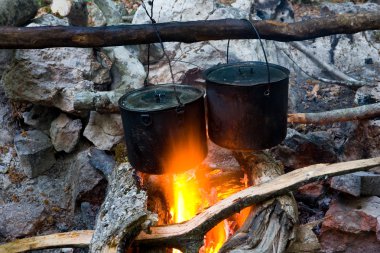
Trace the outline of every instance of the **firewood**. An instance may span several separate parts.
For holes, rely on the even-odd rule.
[[[199,240],[204,234],[221,221],[227,218],[246,207],[286,194],[302,185],[314,180],[323,179],[331,176],[344,174],[362,170],[367,170],[380,164],[380,157],[367,159],[331,164],[317,164],[293,171],[278,177],[270,181],[257,186],[253,186],[234,194],[212,206],[196,216],[192,219],[184,223],[151,228],[150,233],[142,232],[138,235],[135,241],[136,245],[164,245],[168,247],[182,247],[181,244]]]
[[[9,253],[26,252],[31,250],[66,247],[81,248],[87,247],[90,243],[94,230],[82,230],[80,231],[74,231],[70,232],[53,234],[44,236],[39,236],[27,238],[16,240],[12,242],[0,245],[0,253]]]
[[[368,119],[378,117],[380,116],[380,103],[373,104],[365,105],[352,108],[341,109],[316,113],[297,113],[288,115],[288,123],[314,124],[326,124],[336,122],[340,122],[358,120]]]
[[[90,248],[90,253],[101,252],[108,252],[106,253],[121,252],[124,248],[128,248],[131,243],[143,228],[143,223],[147,221],[150,213],[146,209],[146,205],[147,199],[146,192],[141,190],[134,174],[135,172],[129,163],[124,163],[114,168],[107,192],[106,198],[102,205],[97,218],[94,234],[91,241]]]
[[[298,221],[298,211],[297,204],[291,193],[289,193],[271,199],[262,203],[255,205],[242,227],[223,245],[219,252],[224,253],[242,249],[248,250],[253,253],[270,252],[285,252],[286,248],[295,240],[296,228]],[[284,174],[283,166],[278,162],[269,154],[263,151],[256,152],[237,152],[235,156],[240,164],[250,175],[253,185],[258,185],[269,182],[274,179]]]
[[[149,231],[141,231],[135,239],[134,243],[137,245],[152,246],[158,245],[160,246],[184,248],[184,245],[193,243],[194,249],[203,239],[203,235],[218,223],[245,208],[268,200],[286,194],[302,185],[316,180],[325,179],[331,176],[340,175],[370,169],[380,165],[380,157],[366,159],[330,164],[317,164],[293,171],[275,178],[268,182],[256,186],[252,186],[239,192],[234,194],[212,206],[188,221],[183,223],[156,227],[150,227]],[[28,250],[59,247],[73,246],[78,243],[75,238],[60,237],[59,235],[50,235],[39,239],[39,244],[35,244],[36,237],[17,240],[6,244],[0,245],[0,253],[13,253],[24,252]],[[90,240],[86,239],[81,240],[80,246],[88,245]],[[76,231],[80,236],[83,233],[91,233],[88,231]]]
[[[156,30],[151,24],[143,24],[139,25],[128,25],[101,27],[26,27],[22,28],[18,27],[0,27],[0,49],[17,49],[59,47],[100,47],[144,44],[155,43],[159,42]],[[358,14],[342,14],[292,23],[282,23],[269,20],[265,21],[255,21],[254,24],[263,39],[281,41],[285,42],[306,40],[336,34],[351,34],[368,30],[376,30],[380,29],[380,15],[377,13],[360,13]],[[228,19],[217,20],[178,22],[159,23],[155,24],[158,31],[163,42],[182,42],[189,43],[212,40],[237,39],[256,39],[257,37],[248,20]]]

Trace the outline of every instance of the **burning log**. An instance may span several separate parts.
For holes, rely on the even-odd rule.
[[[192,249],[194,249],[194,245],[200,244],[204,234],[221,221],[227,218],[246,207],[286,194],[304,184],[309,182],[330,176],[339,175],[372,168],[380,165],[380,157],[367,159],[331,164],[317,164],[293,171],[278,177],[270,181],[257,186],[253,186],[234,194],[212,206],[185,223],[156,227],[151,227],[150,233],[142,232],[136,237],[135,244],[140,245],[161,246],[185,248],[189,242],[193,242]],[[187,252],[198,252],[196,250]]]
[[[115,224],[117,221],[110,219],[108,225],[113,228],[111,233],[104,231],[103,235],[108,235],[101,241],[106,244],[101,248],[105,249],[110,246],[114,253],[116,248],[123,249],[126,245],[121,243],[126,235],[129,243],[133,239],[136,245],[152,246],[157,245],[171,247],[175,246],[186,249],[186,245],[190,245],[192,250],[186,252],[196,252],[203,239],[203,235],[214,226],[224,219],[241,210],[246,207],[263,202],[276,197],[286,194],[304,184],[323,178],[355,172],[356,171],[367,170],[380,165],[380,157],[332,164],[317,164],[293,171],[275,178],[268,182],[255,186],[250,187],[228,197],[202,212],[192,219],[184,223],[150,228],[149,232],[141,231],[136,238],[132,237],[138,231],[142,230],[142,224],[148,215],[145,209],[134,211],[143,212],[142,214],[134,213],[134,216],[129,213],[124,212],[125,218],[124,226]],[[21,239],[7,244],[0,245],[0,253],[15,253],[29,251],[27,250],[72,246],[78,245],[82,247],[90,244],[90,231],[75,231],[75,237],[70,237],[69,233],[41,237],[37,237]],[[116,197],[107,197],[106,203],[113,203],[118,206],[124,211],[127,204],[123,202],[126,205],[119,205],[116,192],[122,193],[116,189],[126,189],[134,186],[133,175],[129,166],[124,165],[125,169],[119,168],[114,171],[112,185],[108,193]],[[99,224],[104,224],[105,218],[101,216],[103,214],[110,218],[111,214],[118,208],[112,209],[110,205],[104,204],[100,213],[97,226],[98,231],[97,233],[101,234],[100,229],[111,231]],[[135,233],[125,233],[127,229],[131,229],[136,228]],[[123,197],[126,199],[130,196],[127,190]],[[100,246],[93,237],[92,242]],[[106,207],[110,208],[107,215]],[[78,244],[78,237],[82,238]],[[117,219],[123,216],[116,215]],[[128,176],[122,175],[124,171]],[[119,176],[124,179],[118,179]],[[113,199],[115,202],[109,201]]]
[[[274,198],[259,204],[254,207],[243,225],[223,246],[219,252],[222,253],[242,249],[249,250],[253,253],[268,252],[285,252],[287,247],[295,238],[295,230],[298,219],[298,212],[297,204],[291,193]],[[267,153],[263,151],[257,152],[238,152],[235,156],[240,164],[250,174],[250,178],[254,185],[260,185],[268,182],[284,174],[283,166],[279,163]]]
[[[131,25],[100,27],[35,27],[31,28],[9,27],[0,27],[0,49],[24,49],[56,47],[100,47],[143,44],[155,43],[159,42],[155,28],[149,24]],[[254,24],[263,39],[281,41],[297,41],[311,39],[336,34],[351,34],[363,31],[380,29],[380,15],[377,13],[361,13],[359,14],[343,14],[307,20],[288,24],[272,21],[255,21]],[[229,19],[216,20],[181,22],[158,23],[155,25],[163,42],[171,42],[175,41],[189,43],[210,40],[237,39],[256,39],[257,37],[249,22],[245,20]]]

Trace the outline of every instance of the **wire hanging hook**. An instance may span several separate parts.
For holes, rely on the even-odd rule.
[[[155,24],[158,23],[154,20],[153,16],[154,4],[154,0],[147,1],[150,6],[150,14],[144,0],[141,0],[141,5],[145,11],[150,20],[159,40],[160,45],[164,55],[167,60],[168,63],[171,76],[175,97],[178,103],[179,107],[183,107],[183,104],[179,98],[174,79],[174,75],[173,73],[171,61],[166,51],[162,40],[159,32]],[[149,44],[148,49],[148,67],[149,69],[149,61],[150,52],[149,54],[150,46]],[[145,83],[146,81],[147,84],[148,80],[149,71],[148,69],[147,74],[146,78],[144,82]]]

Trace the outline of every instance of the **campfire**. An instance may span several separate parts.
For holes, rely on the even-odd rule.
[[[148,189],[148,210],[159,214],[159,225],[181,223],[189,220],[204,210],[231,195],[249,186],[248,177],[242,170],[236,170],[232,171],[219,168],[211,168],[207,162],[187,171],[180,173],[172,173],[176,171],[181,171],[181,165],[187,161],[189,155],[199,156],[199,152],[197,152],[197,145],[193,145],[192,152],[187,152],[187,155],[179,150],[175,152],[168,163],[167,171],[172,172],[161,175],[152,175],[140,173],[144,187]],[[199,252],[204,253],[211,253],[218,252],[227,239],[243,224],[251,208],[246,208],[240,212],[221,222],[207,233],[204,238],[204,245]],[[172,252],[182,252],[177,249],[173,249]]]

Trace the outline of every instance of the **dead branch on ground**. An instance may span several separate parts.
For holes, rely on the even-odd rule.
[[[317,113],[297,113],[288,115],[288,123],[313,124],[326,124],[330,123],[339,122],[368,119],[378,117],[380,117],[380,103],[376,103],[374,104],[364,105],[352,108],[334,110]]]

